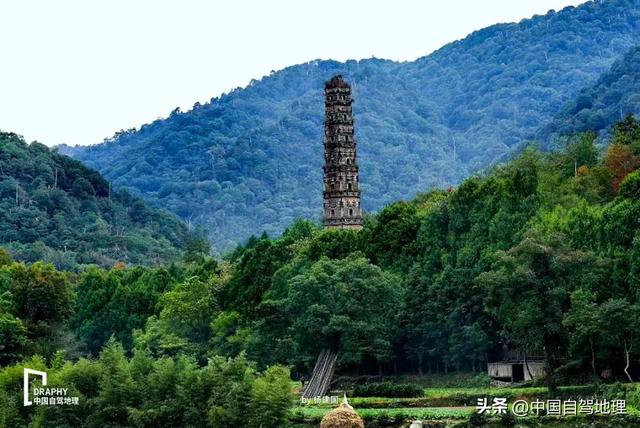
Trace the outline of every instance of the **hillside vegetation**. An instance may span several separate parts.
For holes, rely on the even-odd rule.
[[[184,113],[176,110],[166,119],[142,126],[139,130],[122,131],[101,145],[61,149],[103,173],[117,187],[127,188],[156,206],[169,209],[184,219],[205,226],[217,251],[231,248],[255,233],[279,234],[298,217],[315,220],[320,216],[322,156],[323,82],[340,72],[354,85],[354,108],[361,169],[363,208],[369,213],[399,199],[407,199],[428,188],[444,188],[493,163],[506,160],[509,153],[534,134],[583,88],[594,83],[618,58],[640,42],[640,0],[595,1],[514,23],[491,26],[415,61],[398,63],[373,58],[359,61],[313,61],[281,70]]]
[[[560,137],[564,137],[587,131],[597,132],[602,138],[610,130],[612,124],[623,119],[629,114],[640,114],[640,46],[636,46],[628,51],[624,57],[614,63],[610,70],[602,75],[595,84],[587,87],[580,91],[575,99],[563,106],[550,124],[543,129],[538,135],[540,139],[552,143]]]
[[[346,385],[364,375],[382,377],[401,373],[486,371],[487,360],[500,359],[508,348],[545,357],[547,389],[512,390],[504,397],[569,396],[625,397],[635,405],[640,402],[637,384],[556,389],[556,383],[600,382],[604,380],[635,381],[640,374],[640,293],[640,121],[630,117],[615,126],[607,150],[600,152],[591,133],[572,140],[562,152],[545,153],[527,148],[519,157],[484,174],[467,179],[456,190],[427,192],[408,202],[396,202],[367,218],[362,231],[324,229],[301,219],[278,238],[254,238],[219,262],[202,251],[193,251],[189,259],[164,266],[102,269],[94,267],[73,275],[41,262],[25,266],[0,251],[0,425],[23,427],[43,419],[60,426],[191,426],[224,427],[250,424],[275,428],[287,426],[287,419],[316,422],[326,410],[323,406],[300,409],[292,415],[289,376],[308,378],[320,349],[330,348],[338,354],[337,374]],[[363,407],[370,402],[369,418],[384,417],[376,407],[407,407],[430,405],[474,405],[478,397],[508,393],[502,390],[458,390],[446,401],[419,395],[419,389],[395,382],[359,388],[399,398],[365,398],[354,402]],[[27,413],[19,400],[22,367],[48,369],[52,385],[68,387],[83,405],[67,407],[43,406]],[[433,415],[438,410],[418,408],[411,415]],[[459,410],[449,409],[447,415],[466,418]]]
[[[78,161],[59,154],[36,142],[28,144],[18,135],[10,133],[0,133],[0,246],[8,248],[17,259],[32,262],[43,260],[64,269],[75,269],[88,264],[97,264],[108,268],[118,262],[149,265],[170,261],[179,257],[188,235],[186,225],[169,212],[151,208],[140,198],[131,196],[126,190],[115,191],[99,173],[86,167]]]
[[[599,374],[606,366],[621,378],[632,378],[625,370],[626,356],[635,362],[635,330],[640,314],[637,289],[640,193],[640,123],[631,116],[615,126],[611,143],[602,154],[594,144],[593,133],[574,139],[562,152],[544,153],[528,148],[521,156],[483,176],[468,178],[456,190],[428,192],[412,201],[392,204],[367,220],[361,232],[317,229],[307,223],[298,223],[279,239],[255,238],[231,256],[236,268],[218,298],[230,313],[217,316],[218,323],[231,333],[225,344],[247,350],[249,356],[265,364],[284,362],[309,371],[321,348],[338,349],[341,368],[375,373],[399,369],[422,371],[461,369],[476,370],[490,358],[500,358],[505,347],[518,348],[531,355],[545,356],[551,389],[558,378],[572,379]]]

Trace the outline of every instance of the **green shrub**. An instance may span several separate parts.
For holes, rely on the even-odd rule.
[[[288,369],[282,366],[271,366],[264,374],[264,376],[257,378],[252,385],[250,409],[249,408],[250,420],[249,426],[265,428],[278,428],[286,425],[293,399],[290,384],[290,374]]]
[[[353,396],[358,397],[387,397],[396,398],[419,397],[424,395],[424,390],[420,385],[409,383],[402,383],[382,382],[380,383],[372,383],[361,385],[357,385],[354,389]]]
[[[610,384],[602,384],[598,386],[596,391],[598,396],[608,400],[619,399],[627,399],[629,393],[633,392],[637,389],[636,385],[632,384],[625,384],[617,382]]]
[[[502,414],[501,418],[500,419],[500,425],[504,427],[515,427],[517,424],[517,420],[513,413],[509,412]]]
[[[633,388],[629,390],[628,394],[627,395],[627,404],[632,407],[636,409],[640,409],[640,389],[635,385],[633,385]]]
[[[487,414],[475,413],[476,412],[472,413],[467,422],[468,427],[480,427],[485,426],[488,422],[488,417],[485,415]]]

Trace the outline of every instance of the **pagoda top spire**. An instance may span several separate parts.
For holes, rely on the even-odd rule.
[[[338,74],[338,75],[333,76],[330,80],[325,83],[325,89],[342,88],[350,88],[350,85],[343,79],[342,75]]]

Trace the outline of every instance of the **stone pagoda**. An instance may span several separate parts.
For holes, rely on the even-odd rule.
[[[336,75],[325,84],[324,156],[324,212],[323,219],[325,227],[336,228],[361,229],[363,221],[360,200],[359,175],[356,154],[356,145],[354,137],[354,123],[352,111],[352,104],[351,87],[340,75]]]

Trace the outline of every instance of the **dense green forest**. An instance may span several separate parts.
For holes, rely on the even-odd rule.
[[[112,190],[111,186],[99,173],[68,157],[59,154],[36,142],[28,144],[17,134],[0,132],[0,246],[9,248],[16,259],[32,262],[39,260],[51,263],[62,269],[75,269],[93,263],[107,268],[118,262],[147,265],[168,262],[179,257],[189,236],[186,225],[169,212],[149,207],[141,198],[132,196],[125,190]]]
[[[558,137],[569,136],[580,132],[593,131],[599,133],[601,138],[606,138],[612,124],[623,119],[627,114],[640,114],[640,47],[634,47],[621,59],[615,62],[609,71],[603,74],[595,84],[580,91],[575,99],[563,106],[550,124],[540,131],[536,137],[546,142],[557,142]]]
[[[515,23],[493,25],[414,61],[401,63],[373,58],[359,61],[313,61],[281,70],[186,112],[173,111],[168,118],[144,125],[138,130],[121,131],[101,145],[61,149],[99,171],[119,188],[127,188],[156,206],[169,209],[185,220],[205,226],[216,250],[223,252],[264,229],[271,235],[279,234],[297,218],[316,219],[321,205],[323,81],[340,72],[354,85],[356,136],[358,142],[364,210],[371,212],[399,199],[407,199],[428,188],[444,188],[493,163],[503,161],[553,118],[561,106],[573,100],[580,90],[591,85],[632,47],[640,44],[640,1],[636,0],[593,1]]]
[[[402,372],[486,370],[487,358],[498,358],[507,348],[545,357],[548,387],[554,393],[556,382],[637,380],[640,375],[640,302],[638,293],[640,264],[640,122],[630,116],[616,125],[605,152],[596,147],[594,132],[574,137],[561,151],[544,153],[530,147],[507,163],[465,180],[458,188],[421,194],[411,201],[399,201],[366,218],[363,231],[324,229],[309,221],[297,221],[278,238],[254,237],[219,262],[209,257],[206,246],[192,247],[183,260],[165,266],[94,268],[71,274],[40,262],[29,265],[12,261],[5,251],[0,258],[0,388],[0,417],[6,426],[24,426],[35,419],[61,425],[157,427],[191,425],[218,427],[246,424],[267,427],[284,426],[292,398],[288,378],[309,374],[320,349],[329,348],[339,353],[338,374],[391,374]],[[36,413],[25,412],[18,399],[21,367],[48,368],[54,385],[64,384],[80,397],[80,405],[69,408],[39,407]]]

